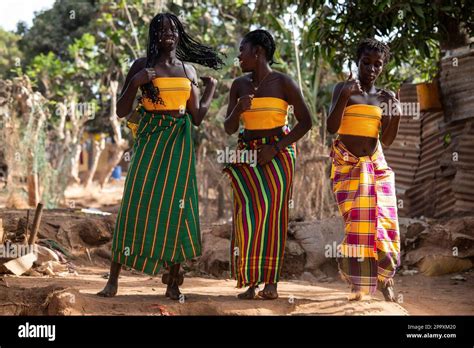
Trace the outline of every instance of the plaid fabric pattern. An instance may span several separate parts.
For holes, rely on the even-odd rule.
[[[376,291],[378,279],[384,282],[393,277],[400,262],[400,243],[394,180],[394,173],[387,165],[379,141],[375,153],[370,156],[358,157],[349,152],[340,139],[335,139],[331,152],[332,162],[332,168],[331,172],[332,186],[340,212],[345,222],[345,236],[340,249],[342,256],[338,261],[342,276],[352,284],[353,290],[371,293]]]

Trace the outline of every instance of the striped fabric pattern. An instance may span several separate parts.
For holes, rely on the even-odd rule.
[[[331,155],[333,160],[331,174],[332,186],[340,212],[345,222],[345,236],[340,249],[342,257],[338,260],[341,276],[352,284],[353,290],[373,294],[377,289],[377,280],[384,282],[393,277],[397,268],[400,264],[400,244],[395,189],[395,180],[393,172],[386,162],[379,141],[375,153],[370,156],[358,157],[349,152],[340,140],[336,139],[333,144]]]
[[[139,110],[141,116],[133,149],[133,153],[125,184],[123,197],[119,211],[114,233],[112,249],[112,260],[150,275],[157,274],[161,266],[166,266],[199,256],[201,252],[198,199],[195,170],[195,160],[191,130],[190,114],[177,118],[161,113],[147,112],[142,106]]]
[[[292,184],[295,167],[296,145],[294,144],[282,150],[270,162],[263,166],[238,163],[227,165],[224,171],[229,176],[233,192],[233,229],[231,243],[231,274],[237,281],[237,287],[254,286],[260,283],[278,283],[283,260],[288,226],[289,201],[291,196]],[[238,146],[238,150],[255,150],[260,144],[271,144],[278,141],[279,137],[267,137],[246,142],[240,132]],[[289,132],[288,128],[285,128],[285,133]]]

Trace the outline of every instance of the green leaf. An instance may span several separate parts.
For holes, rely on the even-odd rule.
[[[425,18],[423,12],[422,8],[417,6],[416,7],[414,6],[413,8],[416,14],[420,17],[424,19]]]

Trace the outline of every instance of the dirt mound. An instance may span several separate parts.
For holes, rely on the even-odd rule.
[[[65,288],[55,285],[51,285],[44,287],[25,288],[7,285],[8,281],[2,280],[0,283],[0,315],[29,315],[33,316],[52,315],[77,315],[82,313],[76,309],[81,307],[80,301],[81,297],[76,289]]]

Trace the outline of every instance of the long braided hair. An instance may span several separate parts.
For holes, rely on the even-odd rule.
[[[182,24],[176,15],[169,13],[160,13],[155,16],[150,23],[149,30],[146,63],[146,68],[153,68],[160,54],[158,44],[161,34],[164,22],[166,18],[175,25],[179,35],[179,39],[176,49],[176,57],[183,62],[184,69],[184,61],[203,65],[217,70],[221,68],[224,63],[220,57],[220,53],[213,49],[200,43],[191,37],[186,33]],[[164,104],[162,99],[159,95],[159,89],[150,82],[141,86],[142,96],[151,99],[153,103],[157,103]],[[198,86],[195,81],[190,80],[193,85]]]
[[[265,49],[266,55],[267,60],[271,66],[274,62],[273,58],[276,47],[274,39],[272,35],[268,31],[261,29],[257,29],[246,34],[243,39],[244,42],[250,42],[253,46],[258,45]]]

